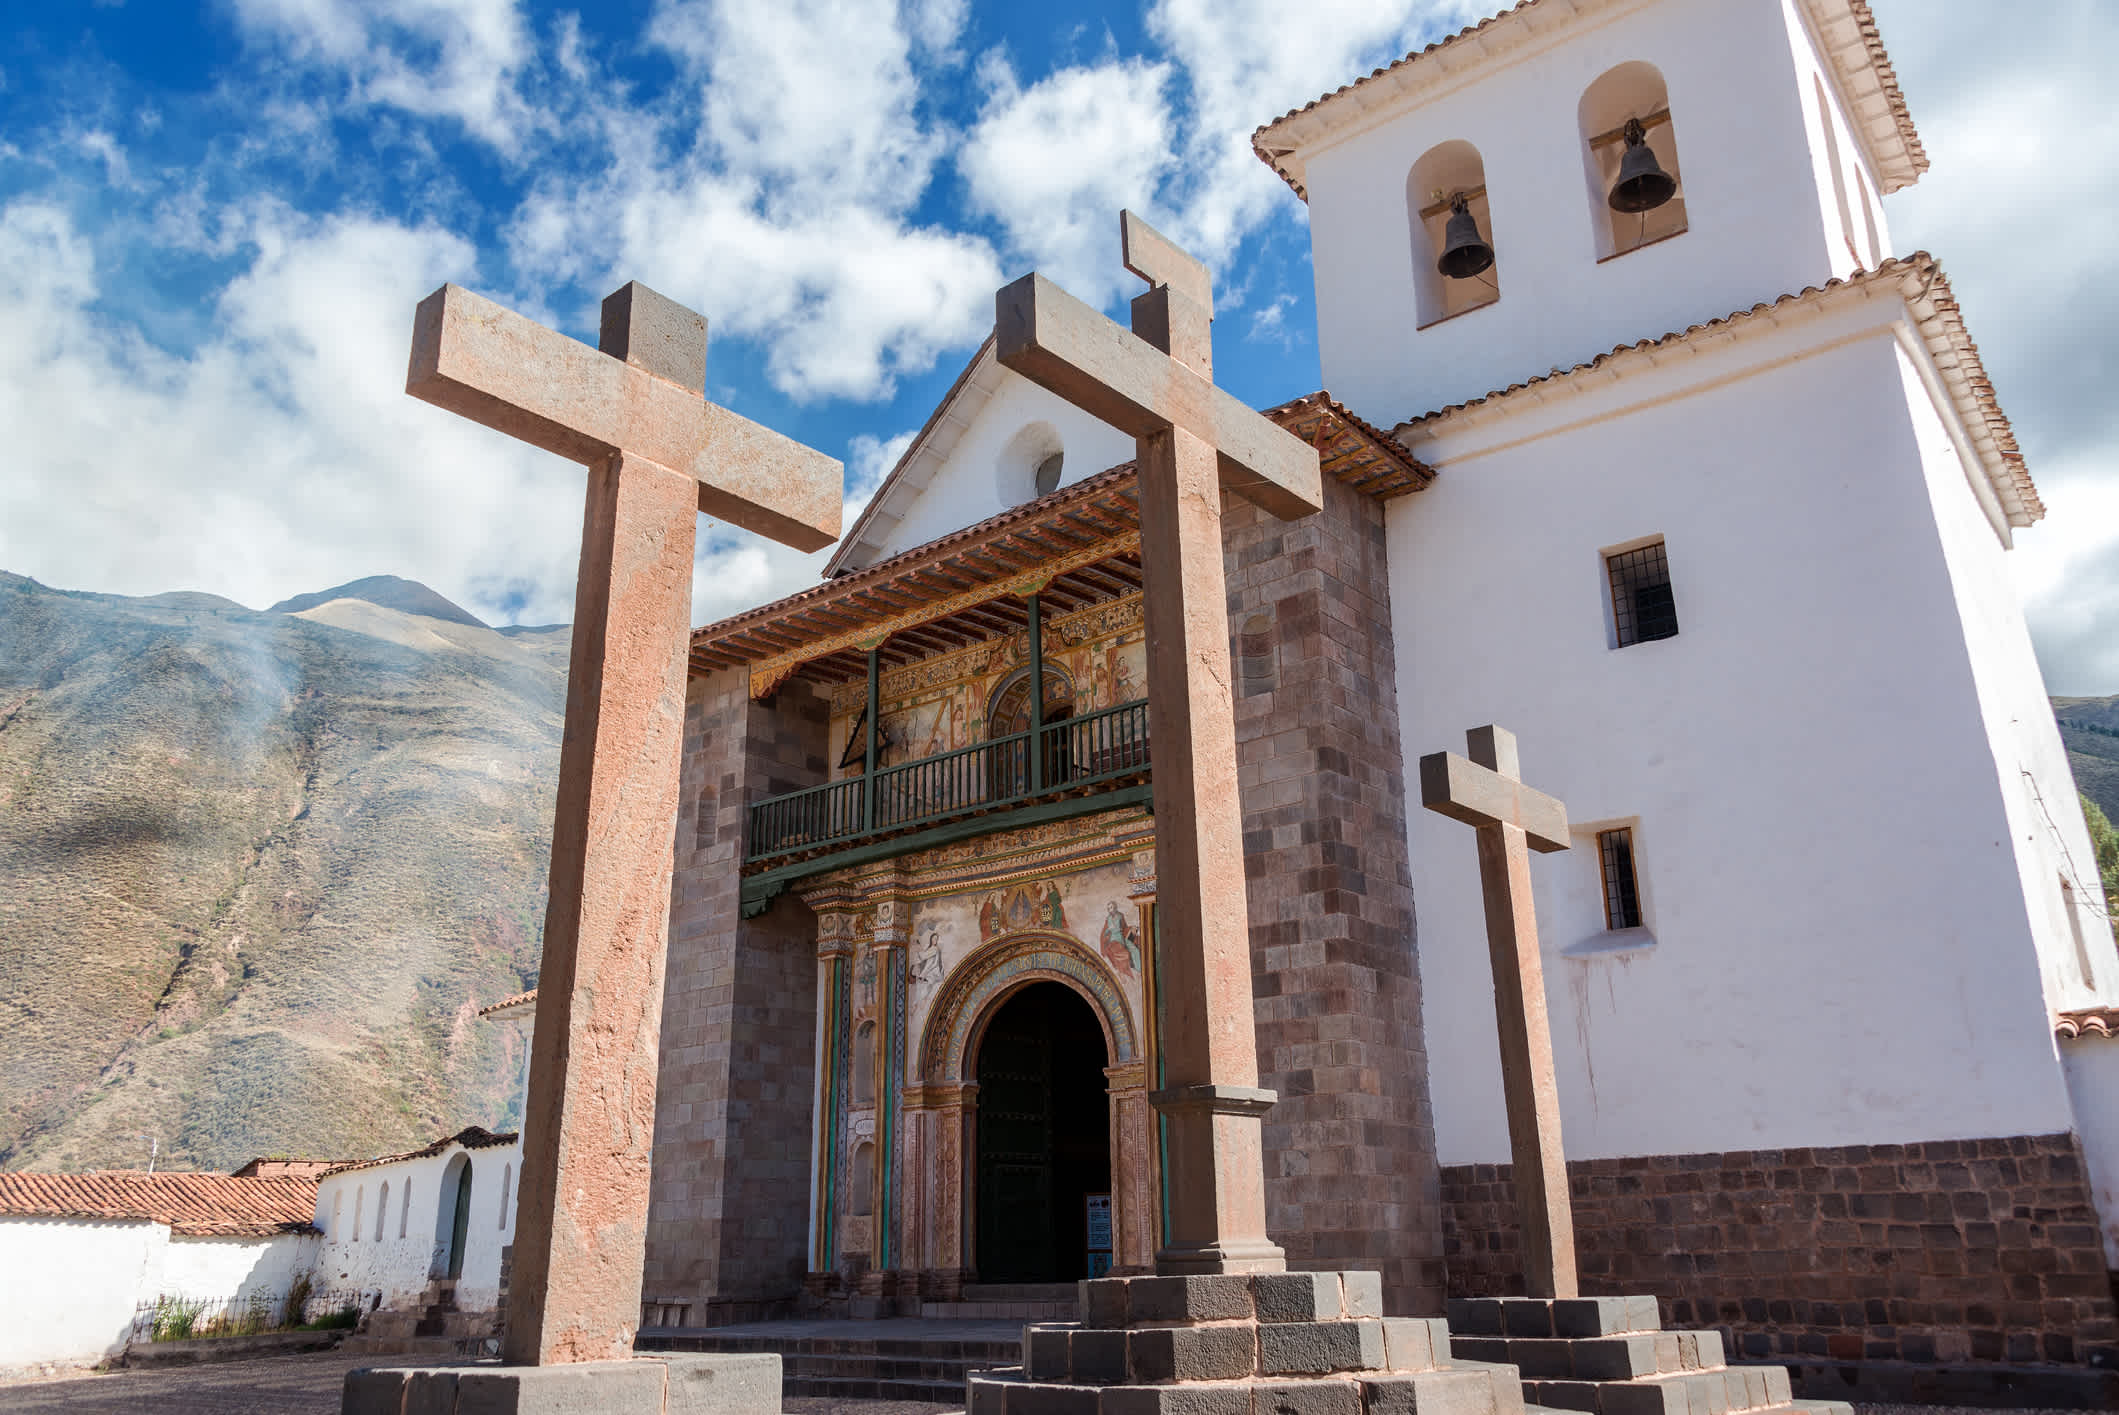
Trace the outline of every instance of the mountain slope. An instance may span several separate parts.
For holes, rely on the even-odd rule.
[[[2053,698],[2053,705],[2078,788],[2100,806],[2108,817],[2119,821],[2119,696],[2096,698]]]
[[[297,596],[271,606],[266,612],[296,614],[336,600],[361,601],[410,614],[480,628],[486,627],[481,620],[423,584],[393,576],[368,577],[323,591]]]
[[[174,1167],[227,1168],[258,1152],[353,1156],[413,1147],[445,1129],[510,1122],[523,1059],[518,1027],[476,1022],[475,1007],[527,986],[537,966],[549,827],[564,701],[566,630],[503,637],[469,619],[418,615],[329,591],[297,615],[63,592],[0,573],[0,1167],[58,1169],[138,1164],[152,1134]],[[416,585],[402,603],[448,602]]]

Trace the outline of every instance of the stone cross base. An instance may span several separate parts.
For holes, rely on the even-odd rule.
[[[540,1366],[507,1366],[486,1362],[421,1367],[357,1369],[348,1373],[343,1390],[341,1415],[779,1415],[781,1404],[781,1363],[778,1355],[656,1355],[632,1359]]]
[[[1726,1366],[1719,1331],[1662,1332],[1657,1301],[1653,1296],[1565,1298],[1452,1299],[1448,1304],[1450,1357],[1509,1365],[1519,1370],[1525,1397],[1535,1405],[1602,1415],[1745,1415],[1750,1412],[1801,1412],[1805,1415],[1852,1415],[1851,1404],[1793,1400],[1787,1368],[1775,1365]]]
[[[1444,1320],[1383,1318],[1380,1276],[1374,1271],[1098,1278],[1081,1284],[1081,1322],[1026,1326],[1023,1367],[971,1374],[967,1381],[968,1415],[1416,1415],[1524,1415],[1524,1397],[1514,1369],[1451,1358]]]

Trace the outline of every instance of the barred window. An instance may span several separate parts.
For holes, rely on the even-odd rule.
[[[1606,556],[1613,606],[1613,620],[1617,647],[1672,637],[1679,633],[1664,541],[1658,539],[1650,543]]]
[[[1614,931],[1641,927],[1641,917],[1633,846],[1630,827],[1599,832],[1597,836],[1602,877],[1607,928]]]

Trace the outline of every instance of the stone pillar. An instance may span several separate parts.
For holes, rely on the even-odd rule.
[[[1324,511],[1299,523],[1282,523],[1231,497],[1225,508],[1226,550],[1260,1084],[1281,1094],[1265,1123],[1269,1229],[1286,1244],[1291,1267],[1378,1269],[1391,1312],[1440,1315],[1444,1293],[1443,1236],[1405,827],[1406,761],[1401,751],[1383,511],[1379,503],[1327,478]]]
[[[935,1260],[933,1301],[959,1301],[970,1270],[969,1234],[973,1231],[971,1168],[975,1155],[976,1082],[934,1085],[926,1088],[933,1108],[933,1134],[935,1141],[934,1185]]]
[[[1158,1173],[1155,1112],[1149,1101],[1146,1061],[1136,1061],[1105,1069],[1110,1102],[1110,1131],[1114,1233],[1111,1276],[1141,1275],[1152,1272],[1157,1244],[1159,1197],[1156,1186]]]
[[[816,943],[816,989],[814,1069],[809,1242],[807,1251],[808,1285],[813,1294],[828,1286],[837,1265],[838,1245],[836,1222],[840,1207],[839,1137],[845,1105],[839,1088],[845,1071],[841,1050],[844,1045],[841,1000],[854,953],[853,917],[825,901],[815,901],[820,909]]]
[[[902,1054],[902,1030],[906,1023],[904,1012],[904,975],[910,926],[910,904],[891,889],[876,901],[873,941],[877,983],[874,1043],[876,1180],[879,1192],[872,1208],[874,1218],[873,1261],[877,1279],[867,1286],[873,1294],[888,1299],[898,1293],[900,1272],[908,1266],[899,1244],[898,1209],[906,1175],[901,1163],[901,1091],[903,1078],[896,1065]]]
[[[750,801],[820,782],[826,775],[828,701],[799,678],[767,702],[751,700],[746,671],[737,668],[691,679],[686,703],[680,813],[676,838],[644,1288],[649,1303],[688,1305],[693,1324],[710,1324],[792,1313],[807,1268],[816,988],[813,915],[800,900],[784,894],[758,919],[741,918],[738,892]]]

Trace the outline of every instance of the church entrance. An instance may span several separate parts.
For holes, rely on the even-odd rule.
[[[987,1026],[977,1054],[977,1275],[982,1283],[1068,1282],[1091,1275],[1088,1237],[1092,1202],[1108,1216],[1111,1181],[1109,1102],[1104,1071],[1108,1061],[1102,1028],[1088,1003],[1063,983],[1040,981],[1021,988],[1002,1004]]]

